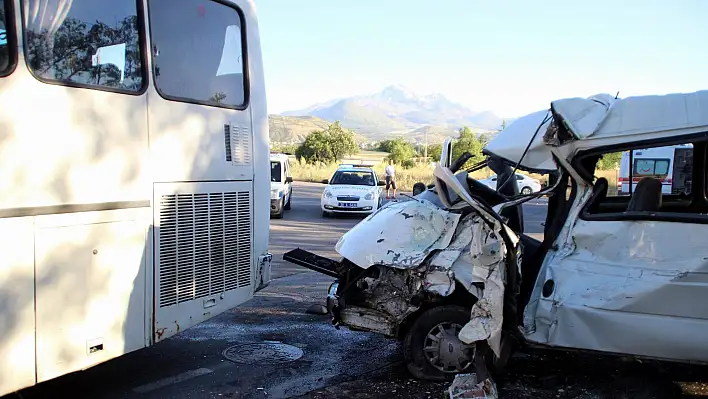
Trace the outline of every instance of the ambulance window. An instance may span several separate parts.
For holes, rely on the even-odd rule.
[[[582,219],[591,220],[676,220],[688,218],[690,214],[704,213],[699,202],[695,201],[693,193],[693,145],[687,143],[638,149],[634,149],[631,163],[629,149],[625,150],[618,162],[597,162],[594,172],[597,179],[593,188],[593,192],[582,213]],[[608,182],[601,183],[601,177]]]

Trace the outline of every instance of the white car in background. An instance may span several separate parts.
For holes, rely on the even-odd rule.
[[[367,167],[351,165],[341,165],[329,180],[323,180],[322,183],[327,185],[324,190],[321,197],[321,206],[323,218],[334,214],[371,214],[383,205],[382,187],[385,183],[379,180],[371,167]]]
[[[539,180],[530,177],[519,173],[515,173],[515,179],[517,183],[519,193],[525,195],[526,195],[541,191],[542,186]],[[480,180],[480,182],[495,190],[496,190],[497,186],[497,175],[492,175],[486,179]]]

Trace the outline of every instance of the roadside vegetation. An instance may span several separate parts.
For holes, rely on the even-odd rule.
[[[301,144],[291,144],[273,148],[273,151],[288,153],[294,158],[291,164],[293,177],[295,181],[318,182],[330,178],[340,163],[363,163],[372,166],[378,175],[383,178],[384,168],[390,158],[396,165],[396,180],[399,190],[403,192],[410,192],[416,182],[431,183],[433,170],[431,162],[439,160],[442,144],[429,144],[427,150],[428,157],[424,158],[424,150],[401,138],[380,141],[376,151],[362,151],[357,144],[357,136],[352,130],[344,129],[338,121],[331,124],[326,128],[312,131]],[[453,159],[459,157],[463,152],[467,151],[474,155],[469,165],[483,160],[482,149],[486,143],[486,136],[474,134],[468,127],[462,127],[453,145]],[[610,195],[616,190],[619,163],[622,153],[605,155],[600,161],[595,176],[608,179]],[[482,179],[494,174],[491,170],[485,168],[471,174],[475,178]],[[547,176],[522,172],[546,184]]]

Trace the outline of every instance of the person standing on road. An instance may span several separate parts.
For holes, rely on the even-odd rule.
[[[395,200],[396,194],[395,171],[394,165],[393,164],[393,160],[389,160],[389,164],[385,168],[386,193],[387,194],[386,199],[391,199]],[[393,196],[390,196],[390,191],[391,187],[393,191]]]

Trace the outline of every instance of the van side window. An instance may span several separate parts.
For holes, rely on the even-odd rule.
[[[25,0],[24,5],[26,59],[31,72],[39,79],[46,82],[56,82],[72,86],[86,87],[131,92],[140,92],[143,86],[143,62],[140,48],[139,23],[136,0],[75,0],[71,2],[51,2],[39,0]]]
[[[635,220],[644,218],[641,214],[646,214],[646,219],[670,219],[669,214],[690,216],[692,214],[708,214],[708,203],[692,195],[694,187],[693,174],[693,155],[694,147],[692,143],[634,149],[630,158],[630,150],[612,154],[605,154],[595,166],[594,175],[596,179],[593,189],[593,194],[580,217],[589,220],[622,220],[628,218]]]
[[[10,10],[6,10],[5,6],[6,2],[2,2],[0,5],[0,76],[3,76],[11,71],[14,66],[14,62],[16,58],[12,43],[14,44],[12,24],[10,22],[13,17]]]
[[[149,0],[149,7],[152,44],[153,73],[157,90],[165,99],[232,108],[246,108],[245,58],[242,29],[243,25],[240,12],[233,7],[210,0]]]

